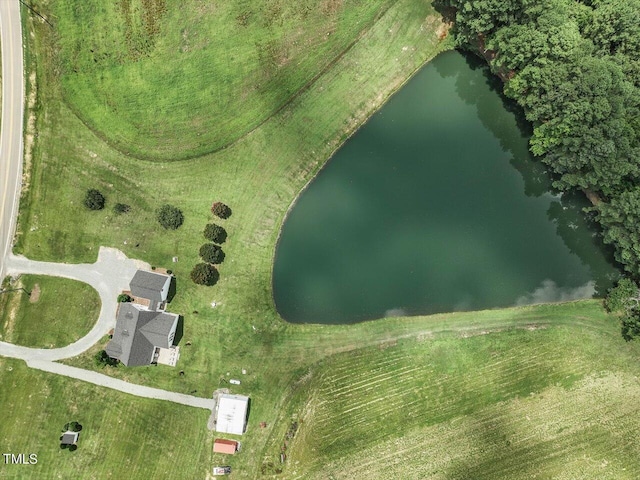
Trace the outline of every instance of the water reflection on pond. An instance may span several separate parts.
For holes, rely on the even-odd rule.
[[[527,146],[528,127],[498,92],[499,87],[477,62],[458,53],[448,51],[426,66],[345,144],[300,197],[284,224],[276,255],[273,280],[276,305],[282,317],[291,322],[348,323],[379,317],[480,309],[588,297],[607,289],[617,273],[594,231],[589,228],[581,210],[588,203],[578,195],[558,196],[550,193],[550,181],[541,162],[531,159]]]

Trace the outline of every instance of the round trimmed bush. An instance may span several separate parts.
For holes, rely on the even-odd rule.
[[[227,233],[224,228],[214,223],[211,223],[206,225],[203,233],[205,238],[215,243],[221,244],[225,242],[227,237]]]
[[[130,295],[123,293],[118,295],[117,300],[118,303],[126,303],[131,302],[134,300],[133,299]]]
[[[193,269],[190,275],[193,282],[200,285],[212,286],[217,282],[219,278],[219,274],[216,268],[212,265],[208,263],[198,263]]]
[[[176,207],[171,205],[165,204],[157,210],[157,220],[165,229],[170,230],[175,230],[181,226],[184,220],[184,217],[182,211]]]
[[[212,206],[211,210],[213,214],[223,219],[226,219],[230,217],[232,212],[231,211],[230,207],[225,204],[221,202],[215,202]]]
[[[104,208],[105,204],[105,198],[101,192],[96,189],[89,189],[86,193],[84,204],[88,209],[93,210],[100,210]]]
[[[213,264],[219,264],[224,261],[225,255],[220,246],[216,245],[212,243],[203,244],[200,248],[199,253],[204,261]]]
[[[130,206],[126,204],[122,203],[116,203],[113,208],[114,213],[119,215],[128,213],[130,210]]]

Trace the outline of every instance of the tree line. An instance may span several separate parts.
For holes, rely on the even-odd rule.
[[[533,128],[529,150],[550,168],[554,180],[553,186],[562,191],[581,189],[594,205],[586,211],[601,227],[604,241],[614,246],[616,259],[636,283],[640,277],[640,0],[435,0],[444,15],[456,18],[453,28],[457,47],[478,53],[486,60],[492,71],[504,81],[504,94],[518,103]]]

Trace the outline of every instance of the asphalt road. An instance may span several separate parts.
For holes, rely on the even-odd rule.
[[[6,269],[6,260],[11,252],[13,238],[15,230],[21,184],[23,155],[24,80],[22,37],[19,0],[0,0],[0,35],[2,62],[2,109],[0,139],[0,280],[5,277]]]

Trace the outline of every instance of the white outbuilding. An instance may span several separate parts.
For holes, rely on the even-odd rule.
[[[217,405],[216,424],[216,432],[241,435],[245,432],[249,402],[249,397],[239,395],[221,394]]]

